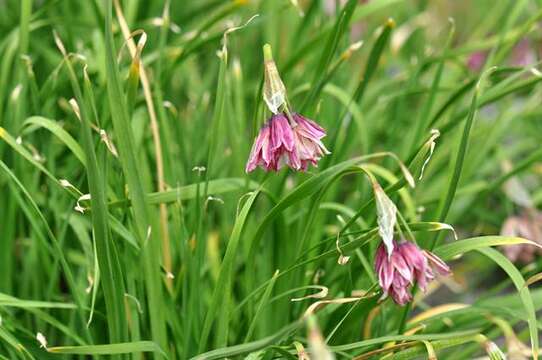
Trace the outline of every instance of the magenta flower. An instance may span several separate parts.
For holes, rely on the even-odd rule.
[[[285,164],[290,165],[290,161],[294,148],[294,135],[287,118],[282,113],[271,117],[261,128],[252,148],[246,167],[246,172],[252,172],[258,165],[267,171],[272,170],[277,171]]]
[[[383,291],[383,299],[389,295],[390,295],[396,303],[403,305],[410,301],[412,297],[409,287],[413,282],[413,275],[412,268],[397,247],[397,244],[393,244],[395,249],[389,257],[385,247],[382,242],[376,253],[375,268],[379,281],[379,283]]]
[[[321,139],[326,135],[325,130],[314,122],[298,114],[292,114],[292,125],[285,114],[280,113],[271,117],[260,130],[251,151],[246,167],[246,172],[252,172],[258,165],[267,171],[278,171],[285,165],[295,170],[300,170],[305,171],[310,163],[316,166],[319,159],[325,154],[330,154],[321,141]]]
[[[402,306],[412,300],[411,288],[415,280],[421,290],[425,291],[428,283],[434,279],[433,266],[441,275],[448,275],[450,271],[449,267],[439,258],[430,252],[421,249],[414,243],[404,241],[398,244],[394,241],[394,250],[389,256],[383,243],[382,243],[377,250],[375,262],[375,267],[384,298],[390,295],[395,302]]]

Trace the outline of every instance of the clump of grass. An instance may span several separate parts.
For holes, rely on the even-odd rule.
[[[539,347],[537,312],[542,308],[542,293],[538,286],[542,264],[533,249],[540,246],[540,161],[538,111],[541,90],[537,48],[542,12],[533,1],[400,2],[395,0],[301,1],[105,1],[7,0],[0,3],[0,295],[0,359],[99,358],[129,359],[311,358],[469,359],[480,356],[537,359]],[[255,166],[246,166],[255,137],[263,150],[252,153]],[[263,142],[279,141],[281,146],[263,148]],[[453,276],[438,276],[449,266]],[[390,277],[388,265],[401,274]]]

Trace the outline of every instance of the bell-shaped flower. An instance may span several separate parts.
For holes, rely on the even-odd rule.
[[[410,242],[404,241],[398,244],[394,241],[392,254],[389,256],[385,244],[382,242],[377,250],[375,261],[375,270],[377,274],[379,283],[383,291],[383,298],[390,296],[399,305],[404,305],[412,300],[411,289],[415,282],[422,291],[426,290],[427,284],[435,278],[433,268],[442,275],[446,275],[450,274],[450,269],[442,260],[432,253],[421,249],[415,244]]]
[[[246,172],[252,172],[258,165],[267,171],[277,171],[285,164],[291,166],[291,160],[294,149],[294,134],[286,116],[282,114],[278,114],[271,117],[261,128],[252,148],[246,167]]]
[[[309,164],[316,166],[321,157],[330,153],[320,139],[326,136],[325,130],[313,121],[297,113],[291,113],[287,100],[285,87],[280,77],[272,56],[271,48],[267,43],[264,47],[264,75],[263,98],[267,106],[273,115],[261,128],[253,146],[246,167],[246,172],[250,172],[259,166],[268,171],[278,171],[282,166],[287,165],[294,170],[307,171]]]

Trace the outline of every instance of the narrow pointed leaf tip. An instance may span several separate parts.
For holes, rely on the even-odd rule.
[[[424,173],[425,169],[431,158],[433,154],[435,147],[436,143],[436,139],[440,136],[440,131],[437,129],[432,129],[431,131],[431,135],[429,139],[424,145],[425,148],[428,148],[428,154],[422,166],[418,180],[422,180]]]
[[[388,256],[391,256],[394,249],[393,238],[397,215],[397,209],[395,205],[386,194],[378,182],[374,181],[373,183],[373,187],[375,198],[377,214],[378,231],[380,236],[386,247]]]

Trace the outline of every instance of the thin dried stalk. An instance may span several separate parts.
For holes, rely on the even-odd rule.
[[[140,70],[140,77],[146,104],[150,120],[150,124],[156,157],[156,168],[158,184],[157,190],[160,192],[166,191],[166,186],[164,176],[163,158],[162,153],[159,129],[155,107],[148,78],[143,64],[140,60],[139,64]],[[162,238],[162,248],[163,266],[167,273],[171,273],[172,268],[169,230],[167,224],[167,206],[163,203],[159,205],[160,213],[160,226]],[[114,6],[118,21],[132,59],[136,58],[137,52],[137,47],[127,23],[120,5],[119,0],[114,0]],[[166,276],[166,282],[168,289],[172,290],[172,279]]]

